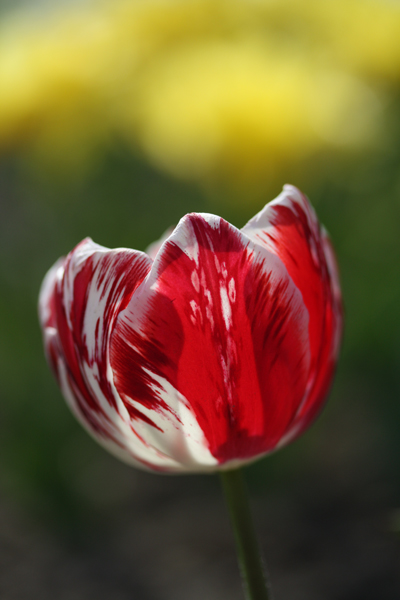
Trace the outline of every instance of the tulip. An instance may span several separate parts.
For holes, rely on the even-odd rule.
[[[52,267],[45,278],[40,294],[39,310],[47,358],[56,376],[65,399],[84,427],[106,448],[129,464],[159,472],[208,472],[233,469],[274,451],[296,438],[310,425],[324,402],[332,381],[338,354],[342,325],[341,297],[335,258],[328,238],[307,198],[293,186],[285,186],[283,192],[239,230],[216,215],[191,213],[182,218],[177,227],[147,253],[128,249],[109,250],[86,238]]]
[[[249,509],[245,485],[238,467],[273,451],[293,440],[309,426],[324,402],[332,380],[338,354],[342,325],[341,295],[335,258],[328,238],[306,197],[293,186],[285,186],[282,194],[239,230],[216,215],[190,213],[145,252],[126,249],[108,250],[87,238],[48,271],[40,291],[39,310],[46,353],[67,402],[83,425],[103,446],[128,463],[158,472],[210,472],[219,470],[234,531],[247,600],[271,600]]]

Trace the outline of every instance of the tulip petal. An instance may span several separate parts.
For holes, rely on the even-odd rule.
[[[141,450],[143,445],[131,428],[131,417],[115,390],[108,362],[108,344],[116,316],[128,301],[151,267],[152,261],[144,253],[124,249],[111,251],[98,245],[87,239],[80,244],[64,259],[58,262],[49,272],[44,281],[40,295],[39,310],[43,328],[47,355],[70,407],[86,428],[107,448],[129,462],[146,462],[148,451],[144,456]]]
[[[281,259],[217,216],[192,214],[185,217],[159,251],[150,272],[117,319],[110,349],[110,361],[114,376],[114,383],[120,397],[148,415],[161,415],[165,422],[169,418],[173,426],[169,431],[160,431],[155,427],[143,427],[143,437],[155,435],[167,455],[176,450],[170,434],[178,432],[186,444],[187,469],[211,470],[217,463],[232,466],[273,450],[287,430],[304,395],[309,372],[308,314],[301,296]]]
[[[307,383],[307,392],[297,411],[292,423],[286,435],[281,441],[281,445],[285,444],[303,431],[318,412],[330,386],[338,354],[342,328],[342,308],[338,272],[334,254],[328,236],[319,223],[314,211],[307,198],[295,187],[286,185],[279,197],[270,203],[243,228],[242,232],[252,239],[255,243],[272,252],[281,259],[294,283],[300,291],[309,315],[309,335],[311,355],[310,371]]]

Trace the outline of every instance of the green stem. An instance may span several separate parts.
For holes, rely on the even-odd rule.
[[[223,471],[220,473],[226,501],[228,508],[235,537],[238,559],[242,577],[245,594],[247,600],[273,600],[268,588],[259,547],[254,530],[250,510],[246,485],[240,468],[235,470]]]

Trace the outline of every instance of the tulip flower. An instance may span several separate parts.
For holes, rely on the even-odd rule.
[[[203,472],[234,468],[282,447],[307,428],[323,404],[332,379],[338,352],[342,318],[338,276],[331,245],[306,197],[293,187],[286,186],[282,194],[239,230],[221,218],[207,214],[188,214],[150,256],[140,251],[125,249],[109,250],[86,239],[47,273],[40,295],[40,316],[43,329],[46,353],[67,402],[80,421],[99,442],[122,459],[137,466],[163,472]]]
[[[218,216],[190,213],[146,254],[136,250],[103,248],[87,238],[49,271],[41,288],[39,309],[46,353],[67,403],[87,430],[106,448],[129,463],[158,472],[210,472],[220,470],[228,472],[286,445],[309,426],[324,402],[332,380],[338,354],[342,324],[341,298],[336,264],[331,245],[306,197],[293,186],[285,186],[283,193],[239,230]],[[227,495],[230,480],[225,480]],[[269,597],[256,594],[250,598]]]

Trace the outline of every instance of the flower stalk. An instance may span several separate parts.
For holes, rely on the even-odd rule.
[[[255,533],[251,515],[246,484],[241,469],[220,472],[224,493],[234,533],[238,558],[246,600],[273,600],[269,587],[258,542]]]

